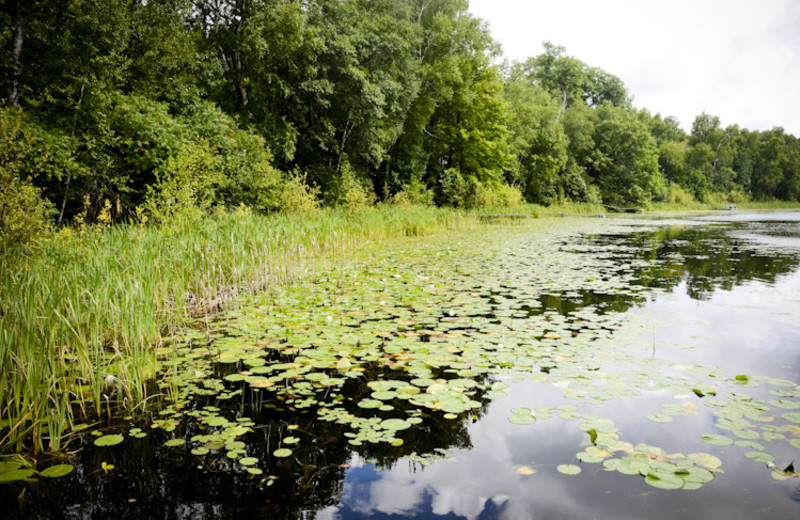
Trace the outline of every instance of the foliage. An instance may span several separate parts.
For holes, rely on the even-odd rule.
[[[306,214],[316,212],[319,208],[319,190],[307,184],[305,175],[296,170],[296,171],[289,175],[281,187],[278,210],[283,213],[297,213]]]
[[[683,189],[680,185],[674,183],[670,183],[663,197],[663,201],[670,204],[685,205],[689,205],[695,203],[696,201],[692,194]]]
[[[68,431],[81,422],[120,407],[146,407],[154,395],[152,381],[156,375],[158,349],[177,326],[184,325],[191,316],[216,311],[238,298],[239,294],[289,284],[307,268],[347,260],[356,245],[395,236],[418,235],[474,226],[472,217],[453,210],[426,207],[404,208],[381,206],[354,213],[332,210],[301,214],[264,216],[244,210],[219,212],[193,221],[192,226],[88,225],[80,229],[65,228],[43,244],[39,253],[29,258],[5,258],[0,273],[0,405],[4,421],[0,428],[0,450],[23,452],[59,451],[69,439]],[[213,156],[205,142],[191,148],[201,157],[193,160],[187,151],[168,171],[171,176],[194,172],[213,175]],[[201,201],[209,182],[196,182],[192,196]],[[110,375],[117,383],[116,391],[109,396],[107,384]],[[155,393],[169,392],[167,388],[158,388]]]
[[[367,181],[359,176],[351,166],[346,156],[344,157],[339,177],[335,179],[335,183],[331,187],[327,193],[328,202],[331,206],[344,208],[349,212],[353,212],[371,206],[376,203],[376,198],[372,189],[367,185]]]
[[[13,251],[25,252],[35,246],[38,241],[46,235],[49,229],[52,205],[40,196],[40,190],[32,184],[31,179],[37,172],[30,169],[35,167],[37,143],[35,138],[23,127],[23,116],[20,110],[0,107],[0,258]]]
[[[219,157],[215,155],[206,141],[188,144],[177,156],[169,158],[164,167],[156,173],[157,180],[145,201],[145,207],[151,219],[155,222],[165,224],[178,223],[182,225],[191,225],[201,217],[217,200],[217,191],[223,179]]]
[[[412,178],[409,183],[404,184],[401,190],[390,197],[390,202],[394,204],[402,206],[421,205],[428,206],[433,204],[434,192],[426,187],[426,186],[419,178]]]
[[[633,108],[626,87],[615,75],[568,55],[565,48],[546,42],[543,53],[499,68],[500,51],[483,22],[469,13],[467,0],[321,0],[304,4],[289,0],[166,0],[159,2],[133,2],[129,0],[29,2],[4,1],[0,37],[0,66],[6,106],[24,108],[25,172],[17,182],[31,183],[56,210],[61,225],[80,215],[88,194],[87,222],[96,221],[108,201],[113,222],[134,218],[136,210],[156,191],[167,187],[165,173],[186,150],[204,140],[217,163],[211,204],[231,208],[245,205],[262,214],[293,207],[312,207],[315,196],[329,204],[361,207],[387,197],[426,203],[433,192],[435,204],[474,207],[489,202],[501,182],[516,187],[530,203],[601,200],[638,203],[666,197],[666,182],[675,183],[698,200],[710,192],[741,191],[745,197],[787,200],[800,199],[800,143],[779,128],[760,133],[721,124],[713,114],[699,114],[687,135],[675,118]],[[35,204],[37,199],[15,184],[21,204]],[[286,187],[308,204],[286,203]],[[299,178],[281,172],[304,171],[302,186]]]

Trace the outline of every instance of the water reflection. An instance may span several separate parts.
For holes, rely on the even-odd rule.
[[[716,290],[730,291],[735,287],[753,280],[773,285],[778,277],[796,271],[800,263],[800,247],[790,247],[777,250],[766,243],[760,224],[741,223],[735,226],[668,227],[655,232],[644,232],[621,235],[604,235],[591,239],[592,243],[607,247],[619,253],[614,255],[616,261],[632,263],[636,282],[646,287],[671,290],[683,283],[686,294],[697,300],[708,300]],[[795,228],[793,236],[800,237],[800,228]]]

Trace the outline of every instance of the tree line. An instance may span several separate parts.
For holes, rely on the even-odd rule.
[[[469,13],[466,0],[0,0],[0,69],[4,91],[0,115],[1,225],[9,233],[42,215],[61,223],[81,218],[125,219],[145,215],[158,219],[172,219],[177,212],[243,204],[263,213],[326,205],[356,205],[388,200],[468,207],[526,201],[545,204],[569,200],[629,204],[715,198],[800,200],[800,140],[778,128],[762,132],[722,125],[717,117],[701,113],[686,135],[676,119],[634,108],[624,83],[614,75],[569,56],[563,48],[547,43],[544,52],[523,62],[498,64],[502,56],[485,23]]]

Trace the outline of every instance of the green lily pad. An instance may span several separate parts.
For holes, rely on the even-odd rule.
[[[685,481],[680,477],[674,474],[662,473],[657,474],[653,473],[648,473],[645,478],[646,483],[654,487],[661,489],[679,489],[684,487]]]
[[[786,413],[782,414],[782,417],[787,420],[791,422],[800,424],[800,412],[788,412],[790,413]]]
[[[273,454],[275,457],[282,458],[288,457],[294,452],[290,449],[286,448],[282,448],[274,451]]]
[[[104,435],[99,437],[94,441],[94,445],[101,447],[105,447],[112,446],[119,444],[124,441],[124,436],[117,434],[112,434],[108,435]]]
[[[722,463],[721,459],[713,455],[705,453],[692,453],[688,455],[689,459],[693,461],[697,464],[712,469],[716,469],[721,467]]]
[[[251,466],[257,464],[259,461],[259,459],[255,457],[246,457],[242,458],[238,461],[241,465],[246,466]]]
[[[582,472],[579,466],[572,464],[561,464],[557,466],[557,470],[561,473],[567,475],[576,475]]]
[[[718,434],[705,434],[701,436],[703,441],[709,444],[720,446],[724,446],[733,444],[733,440],[726,436]]]
[[[745,452],[745,456],[753,460],[767,464],[775,461],[775,457],[766,452],[760,451],[751,451],[746,453]]]
[[[401,419],[387,419],[380,423],[383,428],[388,430],[392,430],[396,431],[408,429],[412,426],[408,421]]]
[[[165,442],[165,446],[170,447],[174,447],[179,446],[185,444],[186,440],[181,438],[177,438]]]

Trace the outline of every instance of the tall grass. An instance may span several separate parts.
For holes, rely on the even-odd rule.
[[[648,204],[647,211],[698,211],[727,209],[732,204],[729,202],[709,202],[677,203],[660,202]],[[751,201],[749,202],[736,203],[737,209],[764,210],[796,209],[800,208],[800,203],[796,202],[782,201]]]
[[[77,423],[92,420],[120,407],[131,409],[144,405],[152,396],[153,380],[158,376],[156,350],[168,333],[194,316],[213,312],[235,303],[239,294],[291,283],[301,270],[314,268],[322,262],[343,261],[361,243],[398,236],[427,234],[475,225],[474,217],[463,212],[429,207],[402,207],[382,206],[351,213],[329,209],[309,215],[255,216],[246,211],[216,215],[196,222],[159,227],[134,225],[62,230],[33,257],[4,257],[0,264],[0,452],[26,452],[61,451],[64,447],[65,436]]]

